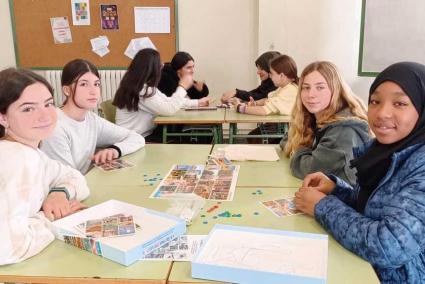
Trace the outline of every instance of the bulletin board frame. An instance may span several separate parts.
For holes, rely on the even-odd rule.
[[[423,15],[425,4],[424,0],[362,0],[359,52],[358,65],[358,76],[375,77],[384,69],[388,66],[396,62],[405,61],[411,61],[425,64],[425,54],[422,47],[425,46],[425,19]]]
[[[127,68],[131,61],[124,53],[131,39],[149,36],[160,53],[162,62],[168,62],[178,49],[178,11],[177,0],[117,0],[111,1],[103,0],[90,0],[90,12],[91,22],[89,26],[74,26],[72,18],[71,1],[43,0],[9,0],[9,6],[12,24],[16,62],[17,66],[38,70],[60,70],[69,61],[76,58],[84,58],[95,64],[100,70],[123,70]],[[170,33],[135,33],[134,7],[170,7]],[[55,44],[50,23],[50,17],[68,17],[73,43]],[[119,30],[101,30],[100,4],[117,4],[119,26]],[[102,58],[91,50],[90,38],[91,39],[100,36],[107,36],[110,42],[109,46],[110,52]]]

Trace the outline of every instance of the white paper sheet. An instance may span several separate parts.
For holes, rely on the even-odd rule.
[[[92,51],[101,57],[102,57],[109,53],[110,51],[108,47],[109,45],[109,41],[107,37],[108,36],[100,36],[90,40],[92,48]]]
[[[54,41],[55,44],[70,43],[72,42],[72,37],[69,25],[68,18],[66,17],[53,17],[55,18],[50,18],[51,25]]]
[[[135,25],[135,33],[170,33],[170,7],[134,7]]]
[[[156,50],[156,48],[152,41],[151,41],[149,37],[142,37],[140,38],[136,38],[131,40],[128,45],[124,53],[127,56],[132,59],[134,59],[135,56],[139,50],[146,48],[151,48]]]
[[[226,158],[231,160],[240,161],[252,160],[253,161],[278,161],[279,157],[274,146],[261,146],[239,145],[229,145],[224,148]]]
[[[89,0],[71,0],[72,15],[73,25],[76,26],[86,25],[90,25],[90,7]]]

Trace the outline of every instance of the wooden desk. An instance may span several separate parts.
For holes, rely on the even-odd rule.
[[[246,137],[255,138],[280,138],[283,136],[280,134],[269,134],[255,135],[237,134],[237,124],[240,123],[288,123],[290,120],[290,116],[275,115],[261,116],[245,114],[238,113],[233,109],[226,109],[225,123],[229,123],[229,144],[233,144],[235,138],[248,138]]]
[[[233,202],[222,202],[217,210],[210,213],[206,212],[210,207],[217,203],[209,200],[200,214],[207,217],[198,217],[188,229],[188,234],[207,234],[216,223],[235,225],[268,228],[312,233],[327,234],[325,230],[312,218],[305,215],[299,215],[279,218],[275,216],[262,205],[258,202],[274,199],[285,196],[293,196],[297,189],[293,188],[270,188],[262,189],[263,195],[253,195],[254,189],[250,188],[237,188],[236,194]],[[333,284],[367,283],[380,283],[373,269],[369,263],[345,249],[329,235],[328,266],[327,283]],[[167,282],[171,284],[204,283],[208,281],[200,279],[195,279],[191,277],[191,264],[188,262],[173,262],[172,269]],[[225,218],[219,217],[215,219],[212,217],[224,211],[229,211],[233,214],[242,214],[242,217],[233,217]],[[206,224],[202,223],[205,221],[209,222]],[[253,214],[257,211],[258,215]]]
[[[274,146],[280,158],[280,161],[271,162],[249,161],[237,162],[233,161],[234,164],[241,165],[238,178],[237,186],[242,187],[256,187],[260,188],[265,187],[299,187],[303,181],[295,177],[291,174],[290,167],[290,162],[278,145],[272,144],[274,145],[264,145],[265,147],[270,146]],[[223,148],[227,145],[221,144],[215,144],[212,152],[218,148]],[[258,147],[263,145],[254,145]]]
[[[222,143],[223,137],[222,125],[224,122],[225,113],[225,109],[220,109],[215,110],[192,111],[180,110],[174,115],[167,117],[163,116],[159,116],[154,119],[154,123],[158,125],[164,125],[163,130],[163,143],[167,143],[167,137],[174,136],[211,136],[211,133],[192,132],[194,133],[168,133],[168,125],[178,124],[197,125],[210,125],[213,129],[213,133],[214,143]]]
[[[113,185],[120,186],[124,185],[131,186],[137,186],[149,185],[149,182],[145,182],[144,174],[146,174],[149,178],[159,173],[163,178],[173,164],[204,164],[213,146],[209,145],[172,144],[146,144],[145,147],[134,153],[123,157],[122,158],[131,162],[136,166],[118,171],[106,172],[96,168],[92,169],[86,176],[90,188],[101,185]]]

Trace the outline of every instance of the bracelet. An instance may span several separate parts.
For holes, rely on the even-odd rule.
[[[54,188],[53,188],[49,190],[49,194],[53,192],[61,192],[65,193],[67,201],[68,200],[70,199],[70,195],[68,191],[65,187],[56,187]]]
[[[110,149],[115,149],[118,153],[118,157],[116,158],[120,158],[122,155],[121,149],[118,147],[114,145],[109,145],[111,146],[106,147]]]
[[[240,103],[242,104],[238,104],[236,108],[236,111],[240,113],[245,113],[246,109],[246,104],[244,103]]]

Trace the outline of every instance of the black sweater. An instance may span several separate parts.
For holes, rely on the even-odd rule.
[[[162,69],[161,74],[161,78],[158,87],[160,91],[169,97],[175,92],[178,86],[179,81],[179,77],[177,75],[176,71],[171,67],[170,63],[166,63]],[[187,94],[190,99],[199,99],[207,96],[210,93],[207,86],[204,82],[203,86],[203,90],[199,91],[193,86],[187,90]]]
[[[249,101],[250,99],[248,98],[252,97],[255,100],[259,100],[265,98],[267,98],[268,93],[272,91],[276,90],[277,87],[276,87],[273,82],[270,78],[266,78],[268,79],[262,81],[260,85],[256,88],[250,91],[246,91],[238,89],[236,89],[236,97],[244,101]]]

